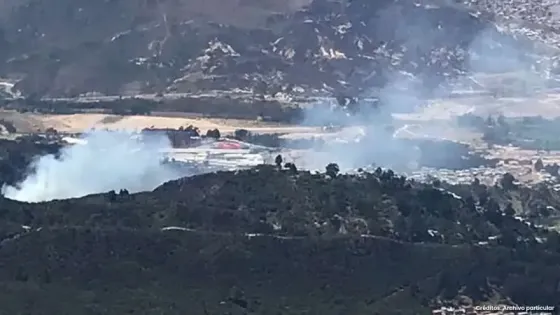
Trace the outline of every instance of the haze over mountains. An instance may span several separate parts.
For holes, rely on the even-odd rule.
[[[292,94],[334,94],[367,95],[376,93],[376,89],[412,76],[420,78],[420,91],[429,90],[443,80],[471,70],[481,71],[493,65],[493,71],[529,68],[535,64],[537,58],[525,53],[537,51],[534,42],[512,36],[506,27],[512,22],[498,24],[490,21],[503,19],[481,9],[493,9],[491,3],[460,3],[431,0],[424,1],[364,0],[329,1],[325,0],[261,1],[186,0],[84,1],[59,1],[54,5],[50,2],[35,0],[31,1],[1,1],[0,7],[0,77],[22,79],[15,87],[26,95],[47,96],[73,96],[94,91],[110,95],[144,92],[184,92],[239,89],[272,95],[281,92]],[[532,27],[527,33],[537,38],[540,19],[528,17]],[[545,4],[541,4],[543,19],[552,19]],[[555,66],[549,59],[544,66],[549,70]],[[503,4],[499,10],[509,9],[508,4]],[[550,53],[540,47],[538,53]]]
[[[70,314],[309,315],[436,314],[442,306],[537,305],[560,308],[560,160],[557,121],[527,115],[558,116],[558,99],[550,89],[535,97],[524,92],[554,87],[558,47],[556,3],[544,1],[334,0],[0,0],[0,213],[0,314]],[[248,151],[224,144],[225,151],[212,153],[200,143],[228,137],[264,147]],[[418,101],[420,97],[473,89],[491,92],[469,97]],[[142,129],[156,138],[113,132],[90,132],[77,139],[76,134],[94,125],[102,129]],[[93,96],[91,103],[71,98],[91,91],[111,95],[103,101]],[[241,170],[241,158],[272,164]],[[398,110],[417,104],[427,111],[407,115]],[[325,96],[335,96],[340,105],[361,105],[328,108]],[[287,122],[306,125],[306,132],[287,126]],[[515,111],[528,114],[520,119],[504,116]],[[384,104],[371,111],[364,103]],[[524,102],[511,94],[525,93]]]

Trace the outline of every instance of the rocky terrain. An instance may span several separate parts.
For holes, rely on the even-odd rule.
[[[426,1],[335,1],[323,0],[294,2],[278,1],[258,2],[242,1],[238,4],[217,0],[209,1],[181,0],[177,1],[149,0],[92,2],[88,1],[63,1],[54,6],[44,1],[35,0],[21,2],[3,1],[0,17],[0,75],[15,83],[15,89],[31,96],[75,96],[89,92],[118,95],[159,92],[180,93],[216,91],[274,96],[321,95],[340,95],[364,96],[378,94],[378,90],[396,81],[396,77],[414,75],[418,80],[406,84],[420,85],[428,91],[446,78],[454,77],[472,68],[472,54],[511,55],[521,48],[534,50],[537,38],[525,38],[547,20],[528,20],[533,27],[522,34],[513,34],[503,27],[494,7],[486,3],[430,0]],[[526,69],[538,60],[530,56],[522,62]],[[545,17],[553,9],[549,6],[539,6]],[[547,55],[548,51],[542,47],[537,52]],[[546,69],[555,66],[547,62]]]

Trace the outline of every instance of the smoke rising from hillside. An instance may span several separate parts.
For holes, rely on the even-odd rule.
[[[435,77],[426,73],[418,76],[402,71],[393,71],[388,74],[384,73],[388,78],[387,83],[382,89],[371,92],[366,90],[368,96],[374,95],[378,97],[381,105],[377,110],[366,104],[358,104],[353,114],[349,114],[334,104],[330,108],[324,103],[306,110],[303,125],[320,125],[339,124],[343,126],[352,126],[353,135],[341,135],[349,143],[343,144],[330,140],[304,155],[301,162],[304,167],[312,169],[323,169],[327,162],[337,162],[342,170],[353,169],[373,164],[392,167],[396,164],[407,165],[416,164],[421,154],[424,161],[434,158],[441,160],[442,156],[452,152],[421,152],[409,142],[395,140],[396,135],[404,132],[419,138],[427,138],[424,134],[412,132],[410,127],[418,123],[413,121],[397,121],[392,114],[418,112],[432,104],[433,100],[425,99],[426,95],[436,95],[438,99],[448,98],[454,89],[446,84],[431,84]],[[536,59],[531,44],[526,41],[515,39],[501,32],[491,25],[479,30],[468,39],[468,48],[455,54],[456,58],[463,61],[465,69],[453,83],[457,90],[485,88],[489,90],[502,89],[506,86],[507,93],[526,94],[547,84],[543,76],[548,65],[540,63],[541,69],[535,69]],[[465,40],[462,33],[456,30],[449,32],[437,25],[438,21],[429,21],[427,17],[416,17],[415,25],[408,25],[409,18],[399,16],[399,10],[393,9],[382,15],[388,18],[383,23],[399,22],[393,35],[405,43],[406,51],[423,53],[434,50],[433,59],[423,59],[426,63],[446,65],[450,63],[450,51],[434,49],[447,43],[450,48]],[[445,138],[447,129],[439,126],[456,124],[452,119],[442,122],[447,113],[442,112],[437,123],[417,122],[430,127],[430,134]],[[499,81],[497,88],[487,81],[496,82],[495,78],[482,82],[473,79],[473,75],[491,76],[497,74],[508,76],[514,72],[518,74],[504,84]],[[385,31],[389,27],[379,27]],[[470,30],[464,30],[467,35]]]
[[[30,173],[23,181],[15,186],[4,186],[1,191],[5,197],[16,200],[30,202],[38,202],[84,196],[90,194],[106,192],[112,190],[126,189],[131,192],[150,190],[167,181],[179,178],[181,175],[162,164],[161,150],[172,148],[169,139],[164,135],[157,135],[143,136],[143,141],[132,139],[130,133],[122,132],[94,131],[87,134],[82,138],[88,143],[83,145],[74,145],[62,148],[59,159],[52,155],[41,156],[30,165]]]

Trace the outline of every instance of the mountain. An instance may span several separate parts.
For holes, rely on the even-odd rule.
[[[279,171],[273,166],[263,166],[252,170],[208,174],[166,183],[152,192],[133,194],[112,192],[75,199],[29,204],[0,199],[0,255],[5,258],[0,273],[0,287],[3,309],[15,314],[26,310],[34,314],[87,314],[95,311],[107,314],[137,313],[248,314],[301,314],[302,310],[309,314],[403,314],[426,313],[433,307],[467,300],[478,305],[483,302],[558,305],[559,261],[560,239],[558,235],[528,221],[522,211],[532,211],[530,206],[515,214],[495,196],[524,195],[523,191],[473,185],[464,188],[452,187],[459,195],[441,187],[409,181],[387,170],[357,175],[312,174],[291,169]],[[54,297],[66,296],[63,304]],[[557,195],[551,204],[559,204]]]
[[[242,171],[217,172],[167,182],[152,191],[135,194],[122,190],[71,199],[37,203],[23,203],[0,197],[0,254],[3,258],[0,270],[0,300],[2,311],[12,314],[135,314],[302,314],[423,314],[440,305],[495,303],[559,306],[560,260],[560,234],[548,228],[558,225],[560,193],[544,185],[533,188],[516,185],[511,178],[491,187],[475,182],[470,185],[451,185],[439,182],[421,183],[382,169],[350,175],[338,174],[333,164],[326,167],[326,173],[299,171],[294,166],[279,169],[270,165]],[[17,141],[1,140],[0,183],[15,184],[23,178],[33,156],[59,152],[60,146],[23,138]]]
[[[416,76],[423,88],[431,89],[442,81],[469,70],[469,49],[483,36],[499,43],[525,41],[505,32],[494,21],[495,13],[479,10],[480,6],[437,0],[413,1],[381,0],[250,1],[146,0],[60,1],[55,5],[43,0],[29,0],[24,2],[4,1],[0,18],[0,76],[20,80],[15,87],[27,95],[54,96],[74,96],[88,92],[98,92],[110,95],[156,92],[171,92],[182,93],[210,91],[225,93],[255,92],[259,95],[370,95],[400,77]]]

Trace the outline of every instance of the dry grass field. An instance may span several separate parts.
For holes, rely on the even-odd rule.
[[[123,116],[100,114],[45,115],[43,114],[19,113],[12,111],[0,111],[0,119],[12,122],[18,131],[23,133],[43,131],[49,128],[53,128],[60,132],[80,132],[91,129],[126,130],[140,130],[146,128],[171,128],[175,129],[192,125],[199,128],[203,133],[210,129],[218,128],[221,132],[230,133],[238,129],[246,129],[252,132],[259,133],[302,133],[317,132],[317,128],[303,127],[267,123],[247,120],[229,119],[196,118],[180,117],[145,116]]]
[[[311,134],[323,134],[318,128],[305,127],[262,122],[250,120],[206,118],[184,115],[174,117],[156,113],[149,116],[123,116],[94,113],[86,113],[67,115],[48,115],[32,113],[20,113],[13,111],[0,111],[0,119],[12,122],[19,132],[35,132],[53,128],[61,132],[81,132],[88,129],[131,130],[139,130],[145,128],[176,128],[192,125],[198,127],[203,133],[207,130],[216,128],[225,133],[230,133],[238,129],[246,129],[255,133],[278,133],[293,134],[293,137],[305,137]],[[398,134],[404,136],[440,137],[444,134],[446,139],[467,142],[471,139],[479,139],[480,135],[465,134],[465,130],[456,129],[454,118],[460,115],[471,113],[481,116],[496,115],[500,114],[511,117],[532,116],[542,116],[550,118],[560,116],[560,93],[549,92],[525,98],[521,97],[497,98],[485,96],[477,96],[448,99],[438,99],[432,100],[420,107],[412,113],[394,113],[393,117],[403,125],[409,125]]]

